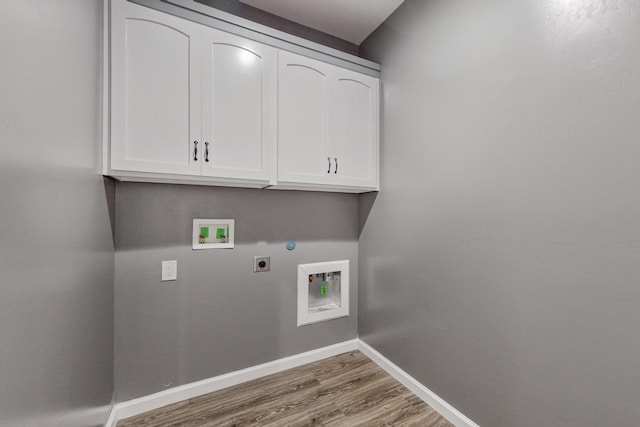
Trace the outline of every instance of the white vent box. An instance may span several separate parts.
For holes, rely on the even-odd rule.
[[[301,326],[337,318],[349,316],[349,260],[303,264],[298,265],[298,307],[297,326]]]

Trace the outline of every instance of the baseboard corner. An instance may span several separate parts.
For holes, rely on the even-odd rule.
[[[105,427],[116,427],[118,422],[117,413],[118,411],[117,404],[113,403],[106,422],[105,423]]]
[[[392,362],[370,345],[358,337],[358,349],[377,364],[388,373],[441,415],[457,427],[479,427],[478,425],[440,397]]]

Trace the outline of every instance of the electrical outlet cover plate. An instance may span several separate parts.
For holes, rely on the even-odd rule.
[[[270,257],[268,256],[255,256],[254,259],[254,272],[263,272],[270,271]]]
[[[173,281],[177,280],[177,260],[172,260],[168,261],[162,261],[162,281]]]

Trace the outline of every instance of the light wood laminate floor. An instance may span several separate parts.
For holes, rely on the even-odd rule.
[[[359,351],[353,351],[268,376],[225,389],[163,407],[153,411],[119,421],[117,427],[196,426],[349,426],[389,426],[454,427],[450,423]]]

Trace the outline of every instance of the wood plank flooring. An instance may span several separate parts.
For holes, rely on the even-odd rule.
[[[116,427],[201,426],[334,426],[390,426],[451,427],[454,426],[359,351],[353,351],[268,376],[232,387],[166,406],[162,408],[119,421]]]

